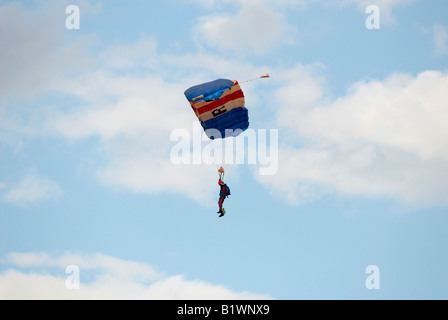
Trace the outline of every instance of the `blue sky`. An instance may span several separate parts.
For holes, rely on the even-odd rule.
[[[184,1],[73,1],[2,1],[0,5],[0,299],[427,299],[448,299],[447,267],[448,131],[446,124],[448,100],[448,33],[446,0],[380,0]],[[249,80],[268,72],[272,77],[242,84],[253,132],[278,130],[278,146],[268,139],[268,150],[278,166],[273,174],[261,175],[262,162],[224,165],[232,196],[225,201],[226,217],[217,218],[218,178],[215,164],[174,164],[170,152],[177,143],[169,137],[179,129],[192,135],[198,122],[183,94],[190,86],[220,78]],[[366,29],[366,9],[370,4],[379,8],[380,29]],[[66,29],[67,7],[76,4],[80,13],[80,29]],[[79,289],[69,290],[66,284],[71,264],[79,268]],[[378,266],[377,290],[366,288],[367,266]]]

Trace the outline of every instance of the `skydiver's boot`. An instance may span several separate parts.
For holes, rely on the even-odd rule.
[[[225,209],[223,208],[222,207],[220,211],[221,213],[219,217],[221,217],[225,215],[226,213]]]

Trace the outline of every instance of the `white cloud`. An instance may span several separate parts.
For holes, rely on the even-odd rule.
[[[138,193],[158,194],[161,192],[174,192],[185,195],[195,200],[204,205],[211,206],[216,202],[213,197],[217,191],[217,182],[210,177],[217,177],[217,170],[215,166],[207,165],[175,165],[170,162],[169,156],[164,157],[153,155],[141,155],[120,159],[112,162],[105,168],[98,171],[98,175],[101,181],[108,185],[120,186],[125,187]]]
[[[63,193],[59,186],[53,181],[46,177],[34,174],[30,174],[14,185],[9,188],[9,190],[2,195],[2,200],[8,203],[20,206],[24,206],[36,203],[41,201],[55,199],[63,195]]]
[[[87,65],[88,60],[83,50],[86,40],[74,37],[68,37],[69,41],[64,41],[64,22],[61,18],[60,12],[65,12],[65,7],[55,5],[31,11],[18,4],[0,5],[0,54],[0,108],[7,104],[7,98],[18,94],[25,99],[23,92],[27,93],[26,98],[31,99],[34,94],[50,87],[57,82],[58,78],[74,70],[79,70]]]
[[[26,138],[34,139],[48,133],[45,124],[48,116],[57,108],[49,103],[59,104],[55,101],[49,99],[42,103],[42,99],[55,92],[63,80],[77,73],[81,73],[91,66],[95,59],[88,56],[87,46],[91,43],[92,37],[88,36],[78,37],[76,33],[70,33],[66,30],[64,21],[66,4],[62,2],[56,3],[49,1],[43,2],[33,9],[24,4],[10,2],[0,6],[0,143],[9,147],[16,152],[20,152]],[[83,5],[83,12],[91,12],[95,9],[89,6],[87,1],[83,0],[79,3]]]
[[[108,76],[100,73],[87,76],[90,80],[79,84],[67,85],[71,93],[86,101],[88,105],[83,108],[79,108],[73,113],[61,113],[54,124],[57,131],[68,137],[77,139],[96,134],[106,140],[110,140],[120,135],[126,135],[135,138],[143,135],[147,138],[153,140],[157,139],[161,133],[165,134],[187,122],[191,119],[189,109],[185,107],[185,99],[182,95],[184,88],[178,84],[171,84],[157,77],[148,76],[142,79],[129,76],[118,77]]]
[[[148,39],[142,39],[136,43],[128,44],[117,44],[103,51],[100,55],[101,60],[108,68],[115,69],[125,69],[130,70],[137,69],[153,69],[159,65],[159,56],[157,52],[157,41],[153,38]]]
[[[156,271],[154,267],[146,263],[128,261],[101,254],[84,255],[74,254],[67,254],[59,256],[54,256],[44,253],[12,253],[7,256],[3,262],[9,268],[0,274],[0,299],[6,300],[25,299],[42,299],[53,300],[67,299],[71,300],[80,299],[107,299],[168,300],[192,300],[265,299],[271,299],[271,296],[246,292],[235,292],[221,285],[213,284],[199,280],[188,280],[182,275],[167,276],[163,273]],[[65,274],[68,265],[73,265],[79,267],[79,289],[73,289],[69,290],[66,286],[66,280],[71,274]]]
[[[312,88],[302,100],[296,101],[295,86],[287,85],[278,91],[277,97],[281,99],[278,120],[285,130],[295,133],[301,145],[300,149],[286,146],[280,151],[279,172],[276,176],[258,178],[276,193],[282,194],[291,202],[312,199],[323,194],[336,191],[343,194],[376,197],[389,197],[410,204],[429,204],[446,203],[448,186],[448,128],[444,121],[448,116],[446,105],[448,105],[448,74],[434,71],[428,71],[415,76],[399,74],[391,76],[383,81],[358,82],[351,87],[347,95],[328,102],[321,96],[318,83],[309,82]],[[301,68],[297,68],[298,78],[306,79]],[[302,83],[298,80],[297,87]]]
[[[435,25],[434,27],[433,25],[433,30],[432,39],[435,47],[434,52],[437,55],[442,55],[448,53],[448,32],[447,28],[441,25]]]
[[[214,15],[203,17],[199,20],[195,28],[195,40],[201,45],[216,47],[223,51],[231,52],[263,54],[280,45],[292,42],[294,31],[286,22],[286,18],[284,14],[272,7],[268,1],[244,1],[241,8],[236,14],[219,12],[219,15]]]

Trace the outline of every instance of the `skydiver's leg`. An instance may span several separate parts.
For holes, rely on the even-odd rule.
[[[218,213],[222,213],[222,208],[223,210],[222,206],[225,198],[225,196],[221,196],[219,199],[218,203],[219,207],[219,209]]]
[[[226,212],[224,208],[222,207],[225,197],[226,196],[221,196],[219,200],[219,212],[217,213],[220,213],[219,217],[225,216],[224,215]]]

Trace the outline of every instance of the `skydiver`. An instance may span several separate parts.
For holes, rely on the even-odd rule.
[[[223,181],[224,170],[222,167],[218,170],[219,174],[219,179],[218,183],[220,187],[220,191],[218,203],[219,207],[219,211],[216,213],[220,213],[219,217],[223,217],[226,213],[225,209],[223,207],[223,203],[226,197],[230,196],[230,190],[228,186]]]

